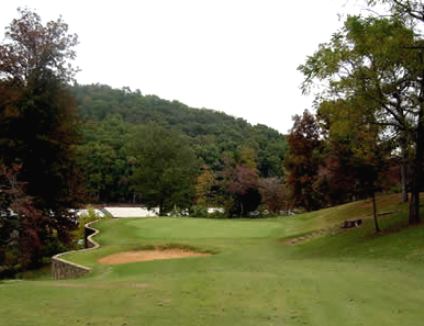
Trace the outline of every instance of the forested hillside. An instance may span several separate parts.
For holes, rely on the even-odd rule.
[[[225,168],[229,164],[234,166],[247,160],[254,162],[252,167],[262,178],[282,177],[282,163],[286,149],[285,137],[275,130],[263,125],[252,126],[243,119],[235,118],[224,113],[206,109],[194,109],[176,101],[167,101],[153,95],[144,95],[139,91],[132,91],[128,88],[114,89],[108,86],[96,84],[97,85],[77,85],[72,88],[83,123],[83,143],[79,148],[82,165],[88,180],[88,190],[93,200],[102,201],[128,202],[134,200],[134,193],[131,189],[131,178],[136,159],[136,153],[131,150],[135,135],[140,127],[155,126],[174,132],[181,136],[197,157],[199,170],[209,170],[217,177]]]

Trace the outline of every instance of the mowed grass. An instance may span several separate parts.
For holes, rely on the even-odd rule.
[[[187,218],[128,219],[103,221],[95,225],[101,232],[97,238],[102,247],[93,251],[68,255],[67,259],[92,267],[93,271],[89,276],[74,280],[59,281],[40,279],[28,281],[4,281],[0,283],[0,325],[230,325],[424,325],[424,226],[406,227],[406,207],[400,204],[398,195],[379,197],[380,212],[392,213],[380,217],[385,232],[379,236],[373,233],[369,202],[363,201],[292,217],[250,220],[219,220]],[[98,265],[97,259],[113,253],[158,245],[194,247],[202,251],[213,252],[212,256],[134,263],[110,266]],[[341,232],[338,226],[344,219],[362,217],[366,222],[359,228]],[[302,238],[296,245],[291,245],[290,240]]]

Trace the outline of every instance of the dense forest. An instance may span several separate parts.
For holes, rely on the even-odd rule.
[[[105,85],[75,85],[71,90],[75,97],[82,122],[82,143],[78,148],[80,164],[87,181],[87,188],[91,199],[95,202],[138,202],[132,176],[137,164],[137,151],[132,150],[139,130],[148,126],[152,129],[161,128],[180,136],[193,151],[197,160],[198,169],[210,171],[217,179],[225,169],[225,164],[241,162],[248,156],[254,162],[252,167],[261,178],[281,178],[283,173],[282,164],[287,146],[285,137],[275,130],[263,125],[252,126],[243,119],[232,117],[224,113],[206,109],[194,109],[176,101],[167,101],[153,95],[142,95],[140,91],[132,91],[128,88],[114,89]]]

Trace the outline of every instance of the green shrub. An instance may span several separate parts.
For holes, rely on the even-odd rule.
[[[208,217],[208,214],[207,207],[206,207],[199,205],[195,205],[191,207],[190,212],[190,216],[195,217]]]

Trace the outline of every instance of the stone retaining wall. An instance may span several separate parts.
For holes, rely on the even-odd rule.
[[[100,246],[99,245],[93,238],[94,236],[98,234],[99,231],[96,229],[90,226],[92,222],[87,224],[84,227],[84,242],[85,248],[89,249],[93,248],[97,248]]]
[[[62,279],[75,278],[80,277],[90,272],[90,268],[77,264],[64,260],[56,256],[52,257],[52,273],[53,277],[57,280]]]
[[[91,271],[91,269],[87,267],[68,261],[61,257],[65,255],[76,251],[74,250],[58,254],[52,257],[52,272],[53,278],[58,280],[61,279],[76,278],[85,275]],[[84,251],[95,249],[99,247],[99,244],[92,238],[100,232],[91,226],[92,222],[84,225],[85,243],[85,249],[78,250],[79,252]]]

